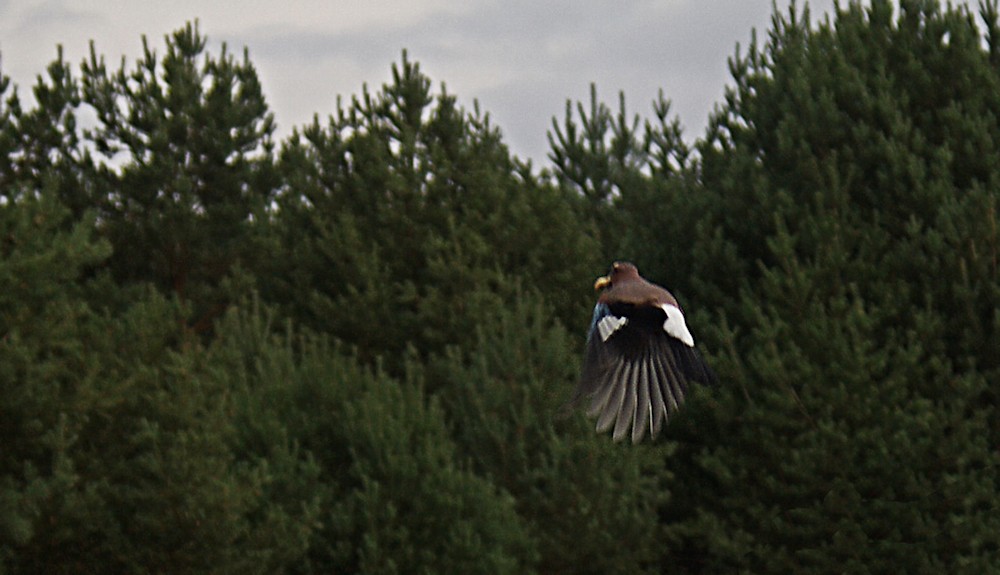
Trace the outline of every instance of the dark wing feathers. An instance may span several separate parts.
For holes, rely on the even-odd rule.
[[[671,413],[682,405],[688,382],[714,383],[716,379],[695,348],[667,334],[661,327],[666,316],[660,308],[601,302],[596,308],[588,337],[581,379],[576,392],[564,408],[570,409],[583,398],[589,398],[588,416],[597,417],[596,429],[600,434],[613,428],[613,440],[618,441],[630,434],[634,444],[640,442],[647,432],[654,438],[661,432]],[[615,330],[604,340],[597,325],[608,315],[627,318],[625,324]]]
[[[628,384],[628,365],[624,363],[615,369],[621,374],[616,378],[609,381],[609,385],[611,392],[607,402],[602,407],[602,413],[597,425],[600,432],[606,431],[616,423],[617,416],[621,411],[624,404],[626,391]]]
[[[650,433],[654,439],[659,433],[665,420],[668,409],[660,383],[662,379],[658,374],[657,367],[658,359],[654,354],[650,359],[649,363],[646,367],[650,384],[651,418]]]
[[[638,372],[637,399],[635,414],[635,418],[632,431],[632,440],[634,443],[640,441],[646,432],[647,429],[651,427],[651,403],[650,399],[651,393],[651,381],[648,372],[650,360],[647,353],[637,365]]]
[[[624,397],[618,412],[617,420],[613,434],[613,439],[617,441],[621,440],[632,426],[635,418],[637,384],[635,378],[638,364],[632,363],[627,366],[625,374],[623,377]]]

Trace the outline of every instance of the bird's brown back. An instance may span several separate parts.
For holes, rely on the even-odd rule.
[[[640,278],[634,280],[615,283],[600,296],[599,300],[605,303],[626,303],[636,305],[646,305],[659,306],[663,304],[677,305],[677,300],[665,289]]]

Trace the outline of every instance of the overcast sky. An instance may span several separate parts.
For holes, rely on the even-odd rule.
[[[738,43],[745,48],[755,27],[761,35],[769,28],[772,0],[378,0],[250,1],[172,0],[167,2],[76,0],[0,0],[0,66],[26,96],[62,43],[68,61],[76,65],[85,57],[90,39],[114,66],[124,54],[130,64],[141,55],[142,34],[162,54],[165,35],[196,19],[215,51],[223,41],[238,55],[247,46],[283,136],[318,113],[324,118],[335,110],[336,97],[358,94],[365,82],[374,90],[390,79],[391,69],[404,48],[438,87],[442,81],[467,109],[477,98],[516,154],[546,164],[547,134],[554,116],[563,117],[566,99],[587,100],[592,81],[603,101],[616,106],[618,91],[624,91],[630,111],[647,115],[659,89],[664,89],[690,140],[702,135],[709,111],[718,103],[729,80],[727,61]],[[833,0],[811,1],[814,21],[833,6]],[[783,11],[788,2],[777,0]]]

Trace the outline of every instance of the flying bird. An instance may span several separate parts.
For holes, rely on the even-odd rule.
[[[678,302],[667,290],[642,278],[633,263],[615,262],[609,275],[596,279],[594,290],[601,290],[589,329],[581,378],[575,392],[565,407],[573,409],[582,399],[589,399],[588,416],[597,418],[596,431],[601,434],[613,428],[613,439],[618,442],[631,432],[632,443],[640,443],[647,431],[654,440],[672,413],[681,407],[690,381],[713,385],[717,378],[698,352]]]

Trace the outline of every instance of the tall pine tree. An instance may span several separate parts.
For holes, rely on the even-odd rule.
[[[998,463],[992,381],[996,380],[997,295],[995,209],[999,168],[993,150],[999,140],[996,43],[996,2],[981,5],[985,36],[969,10],[926,1],[901,1],[898,14],[889,1],[852,2],[816,26],[793,4],[787,15],[776,14],[766,41],[732,60],[734,84],[699,150],[698,195],[710,201],[692,200],[684,212],[695,218],[691,280],[700,298],[712,297],[715,329],[702,336],[719,347],[717,366],[726,382],[713,409],[696,413],[697,424],[672,429],[681,448],[674,458],[674,496],[662,514],[671,534],[673,561],[691,572],[746,570],[753,572],[989,572],[998,569],[1000,511],[995,507]]]
[[[87,199],[100,210],[101,232],[115,247],[109,266],[119,283],[147,282],[190,303],[194,328],[205,331],[235,296],[229,284],[247,279],[240,271],[252,268],[263,243],[263,225],[275,186],[270,138],[275,126],[255,70],[245,51],[240,61],[223,44],[220,55],[207,54],[207,40],[192,23],[166,37],[166,53],[160,57],[143,39],[143,56],[129,70],[124,61],[118,70],[110,72],[92,44],[90,58],[82,64],[82,99],[97,112],[98,126],[86,134],[100,159],[100,189]]]
[[[529,168],[512,157],[488,116],[477,110],[466,112],[447,91],[432,95],[430,79],[404,54],[402,62],[393,67],[393,79],[374,95],[366,90],[336,112],[325,127],[317,121],[292,137],[281,153],[281,170],[286,182],[275,218],[281,237],[280,253],[262,293],[303,325],[332,334],[357,347],[366,360],[383,354],[395,371],[408,346],[426,355],[450,344],[467,343],[478,321],[515,297],[518,285],[530,285],[544,294],[563,322],[575,321],[585,310],[579,278],[588,276],[597,255],[591,240],[579,231],[577,215],[568,196],[558,189],[536,181]]]

